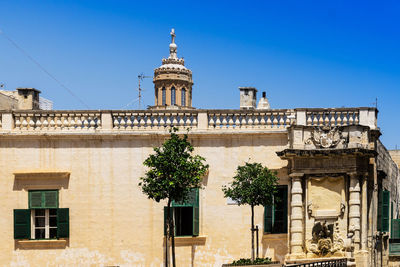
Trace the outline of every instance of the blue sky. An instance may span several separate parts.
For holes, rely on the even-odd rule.
[[[142,73],[151,76],[155,68],[161,64],[161,59],[168,56],[169,32],[173,26],[177,34],[178,56],[185,58],[186,66],[193,71],[194,86],[193,93],[193,105],[198,108],[239,108],[239,86],[255,86],[260,92],[265,90],[273,108],[374,106],[378,97],[379,123],[383,134],[382,141],[390,150],[400,145],[399,131],[400,79],[400,2],[396,1],[194,1],[12,1],[0,1],[0,29],[92,109],[138,109],[137,103],[127,105],[137,98],[137,74]],[[42,91],[42,96],[54,101],[54,109],[87,109],[84,105],[53,80],[10,43],[4,36],[0,34],[0,80],[9,91],[19,87],[34,87]],[[143,106],[154,105],[154,92],[151,78],[143,82],[144,93]]]

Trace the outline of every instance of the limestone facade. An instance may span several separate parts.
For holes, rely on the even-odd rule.
[[[181,235],[176,238],[177,266],[220,266],[236,259],[251,257],[250,207],[236,205],[223,197],[221,187],[231,182],[237,167],[247,161],[258,162],[277,172],[281,191],[286,198],[274,204],[273,215],[282,219],[274,225],[268,214],[268,207],[255,207],[255,223],[259,228],[259,255],[288,263],[334,258],[345,258],[359,266],[395,265],[400,248],[395,237],[399,214],[399,169],[379,139],[380,133],[377,123],[377,110],[373,108],[332,108],[270,109],[265,100],[262,109],[201,110],[191,108],[192,74],[176,56],[175,33],[171,32],[170,58],[163,60],[163,66],[155,70],[154,80],[157,106],[147,110],[72,110],[50,111],[30,109],[0,110],[0,209],[2,216],[0,220],[0,266],[164,266],[164,202],[157,203],[146,198],[137,184],[146,171],[142,163],[169,135],[169,129],[176,126],[182,134],[189,128],[189,138],[198,154],[205,158],[210,167],[199,194],[198,234]],[[47,201],[46,194],[56,193],[57,215],[51,215],[51,209],[37,208]],[[180,88],[187,90],[185,105],[179,105]],[[167,97],[173,85],[175,89],[176,105]],[[34,205],[33,193],[41,194],[38,206]],[[58,224],[51,226],[51,216],[56,216]],[[39,228],[41,218],[49,223]],[[57,230],[57,236],[51,237],[52,228]]]

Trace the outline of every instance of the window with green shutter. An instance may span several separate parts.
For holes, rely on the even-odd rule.
[[[187,200],[183,202],[172,202],[171,206],[171,214],[175,222],[175,227],[174,232],[175,236],[199,236],[199,189],[195,189],[190,192]],[[164,207],[164,234],[166,234],[167,214],[167,207]]]
[[[277,187],[277,192],[274,194],[273,205],[264,207],[264,233],[287,233],[288,223],[288,218],[287,220],[288,212],[288,188],[286,185]]]
[[[14,239],[44,239],[67,238],[69,237],[69,208],[58,208],[58,190],[33,190],[28,192],[28,204],[30,209],[18,209],[14,210]]]

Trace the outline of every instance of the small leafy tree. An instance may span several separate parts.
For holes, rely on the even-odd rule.
[[[172,249],[172,262],[175,267],[175,249],[174,236],[175,222],[171,219],[170,209],[172,201],[179,202],[186,200],[190,191],[193,189],[201,187],[201,179],[208,169],[208,165],[204,163],[205,159],[198,155],[192,156],[194,148],[188,140],[188,135],[184,133],[183,138],[176,134],[177,129],[175,128],[170,131],[170,138],[165,141],[161,147],[154,147],[154,152],[142,163],[149,168],[144,177],[140,178],[141,182],[139,184],[144,194],[157,202],[167,199],[167,232],[166,239],[165,262],[168,267],[168,240],[171,239]]]
[[[237,167],[236,175],[233,177],[233,181],[229,187],[223,186],[222,190],[225,197],[228,197],[235,201],[240,205],[251,205],[251,217],[252,249],[252,253],[251,258],[253,262],[255,260],[254,253],[254,207],[260,205],[265,206],[272,205],[273,199],[273,195],[276,191],[276,187],[278,183],[278,179],[276,173],[263,166],[259,163],[252,163],[246,162],[245,165]]]

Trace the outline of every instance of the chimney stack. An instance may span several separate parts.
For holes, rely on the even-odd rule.
[[[266,97],[266,92],[264,92],[266,91],[262,92],[262,97],[259,101],[258,104],[257,109],[270,109],[270,105],[268,99]]]
[[[257,89],[254,87],[239,87],[240,93],[240,109],[255,109],[256,107],[257,93]]]

